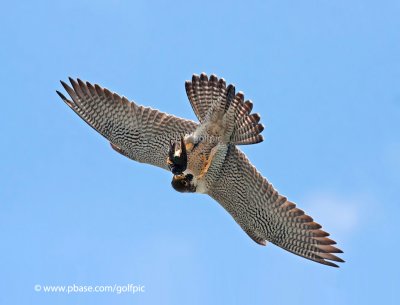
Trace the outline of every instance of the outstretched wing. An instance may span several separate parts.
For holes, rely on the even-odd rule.
[[[331,253],[342,253],[341,249],[331,246],[336,243],[328,238],[329,234],[321,230],[321,226],[286,198],[278,193],[273,187],[256,169],[236,146],[231,145],[218,180],[208,192],[210,196],[219,202],[233,217],[242,228],[253,240],[262,245],[269,241],[286,250],[303,257],[326,265],[339,267],[331,261],[341,262],[345,261]]]
[[[64,102],[87,123],[110,141],[113,149],[133,160],[154,165],[169,170],[166,161],[170,144],[170,140],[179,140],[181,136],[193,132],[197,126],[195,122],[170,115],[148,107],[140,106],[119,95],[97,85],[93,85],[87,82],[85,83],[78,79],[76,81],[70,78],[72,87],[61,81],[63,86],[70,96],[72,100],[67,99],[63,94],[58,91],[57,92]]]

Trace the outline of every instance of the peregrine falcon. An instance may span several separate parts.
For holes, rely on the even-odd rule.
[[[242,92],[236,92],[233,85],[226,85],[225,80],[214,75],[208,76],[203,73],[199,75],[193,75],[192,80],[185,83],[186,93],[195,114],[199,122],[184,119],[147,107],[141,106],[132,101],[97,85],[69,78],[72,87],[61,81],[62,85],[71,98],[67,98],[61,93],[57,91],[62,100],[89,125],[110,141],[111,147],[119,153],[133,160],[154,165],[169,171],[173,174],[172,187],[179,192],[198,193],[208,194],[225,208],[252,240],[261,245],[266,245],[267,241],[304,258],[329,266],[338,267],[334,262],[345,262],[334,254],[343,252],[333,245],[337,243],[328,237],[328,233],[322,230],[320,225],[285,197],[279,194],[269,182],[258,172],[238,146],[258,143],[264,140],[261,134],[264,128],[257,113],[252,113],[253,103],[245,98]]]

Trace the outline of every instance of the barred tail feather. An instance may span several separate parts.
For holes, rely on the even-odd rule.
[[[230,142],[239,145],[245,145],[258,143],[264,141],[261,133],[264,129],[263,125],[259,123],[260,119],[259,115],[255,113],[251,114],[253,103],[248,100],[245,101],[243,92],[235,93],[235,88],[232,84],[227,86],[223,78],[218,79],[214,74],[209,77],[204,72],[200,75],[193,75],[192,80],[185,83],[186,92],[192,107],[201,124],[217,114],[223,113],[223,119],[227,119],[227,130]]]

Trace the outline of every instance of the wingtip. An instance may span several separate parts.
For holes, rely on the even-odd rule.
[[[324,261],[328,263],[327,265],[337,268],[340,268],[340,265],[338,265],[330,261],[326,261],[326,260]],[[336,262],[341,263],[341,264],[346,262],[346,261],[340,258],[337,260],[335,260]]]
[[[65,88],[68,87],[68,83],[67,85],[64,81],[60,80],[61,85]]]
[[[74,104],[63,95],[60,91],[56,90],[56,92],[63,101],[71,108],[75,107],[74,106]],[[61,82],[63,85],[64,86],[63,82],[61,80]]]
[[[336,264],[329,261],[325,261],[325,265],[336,268],[340,268],[340,266]]]
[[[56,92],[62,100],[66,100],[66,98],[60,91],[56,90]]]
[[[320,258],[322,259],[314,260],[317,262],[324,265],[336,268],[340,268],[341,267],[337,264],[328,259],[324,259]],[[342,263],[346,262],[343,260],[335,260],[335,262]]]

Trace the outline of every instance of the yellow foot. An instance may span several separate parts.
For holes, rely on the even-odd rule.
[[[186,145],[186,150],[188,151],[192,151],[192,150],[194,146],[194,144],[189,142],[190,143],[186,143],[185,147]]]

